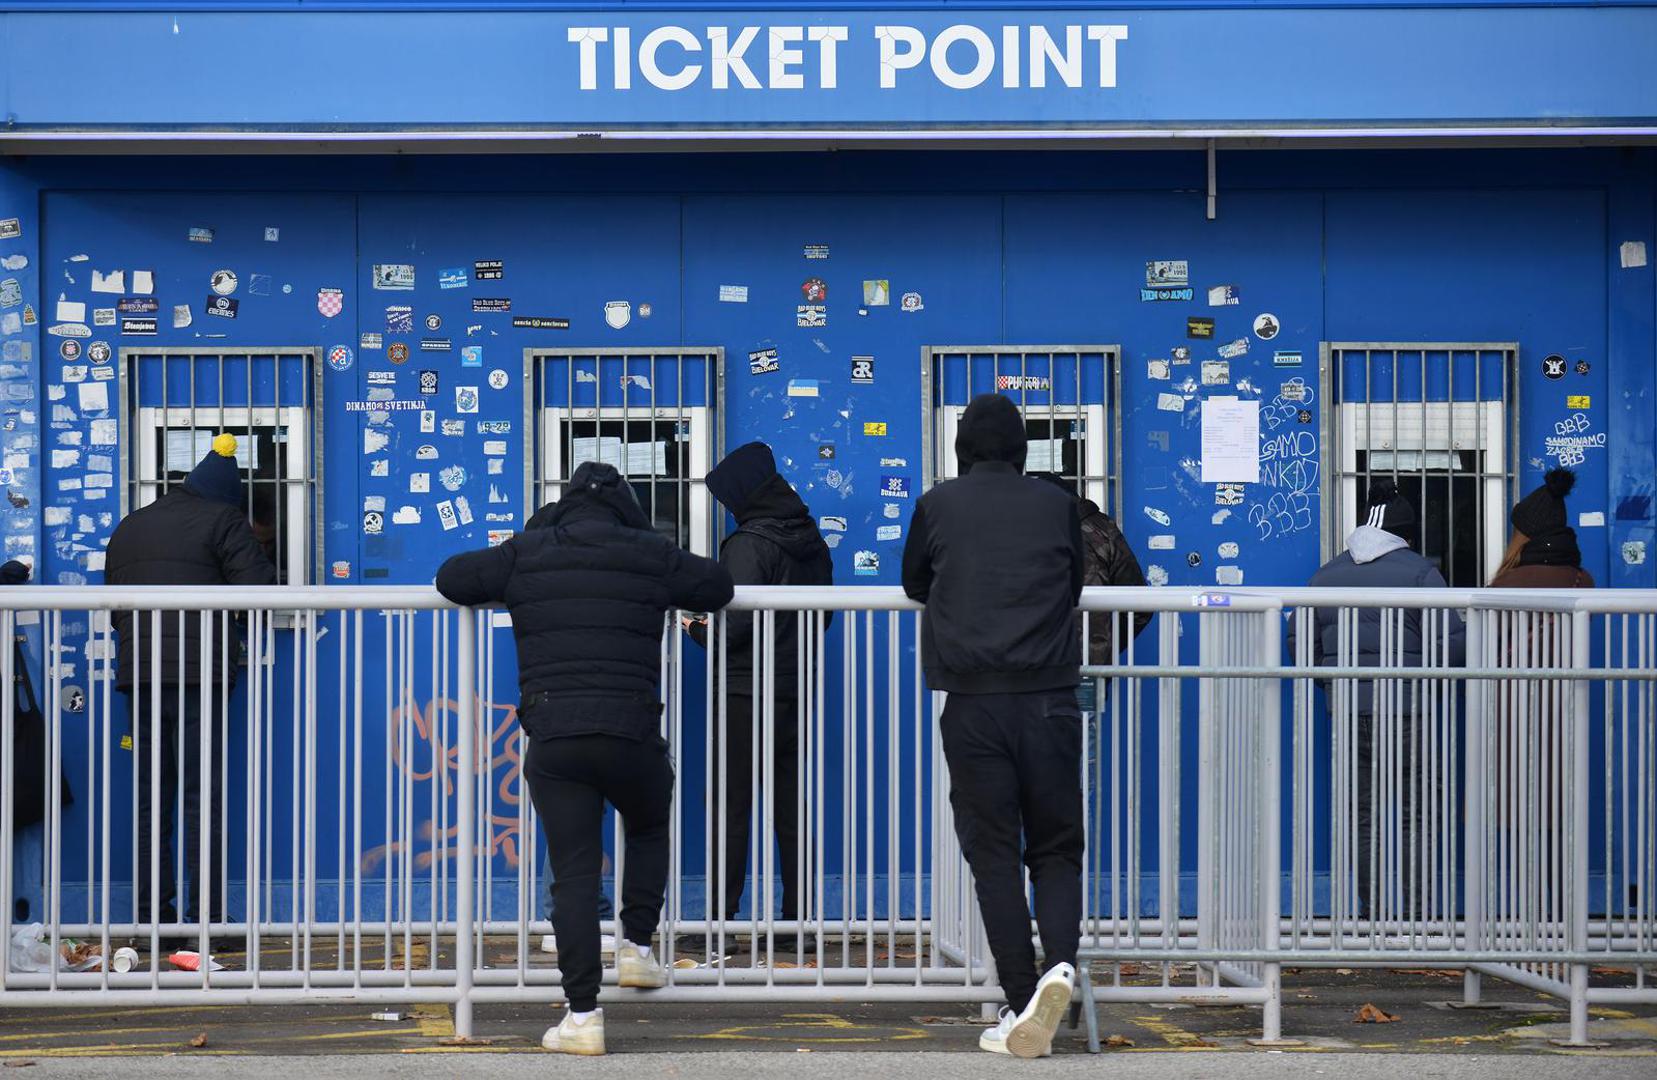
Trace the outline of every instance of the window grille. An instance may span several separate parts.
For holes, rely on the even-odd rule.
[[[123,435],[120,441],[123,514],[152,502],[183,482],[219,432],[231,432],[238,440],[237,461],[243,473],[247,513],[255,533],[276,564],[281,584],[309,584],[320,580],[318,568],[322,547],[320,503],[322,434],[320,413],[321,378],[318,348],[272,348],[239,350],[122,348],[119,373]]]
[[[558,500],[573,471],[588,459],[613,464],[627,478],[647,515],[661,533],[700,555],[713,555],[717,519],[703,479],[723,450],[718,420],[723,392],[723,351],[720,347],[621,350],[525,349],[525,380],[533,389],[526,397],[526,459],[535,464],[526,482],[526,518],[541,506]]]

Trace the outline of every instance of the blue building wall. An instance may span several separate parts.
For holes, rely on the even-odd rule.
[[[1236,566],[1245,585],[1302,584],[1318,563],[1322,505],[1306,473],[1271,472],[1226,516],[1191,470],[1200,453],[1197,401],[1216,392],[1259,398],[1268,408],[1291,377],[1315,386],[1318,342],[1329,340],[1519,341],[1521,490],[1534,486],[1549,463],[1543,440],[1580,411],[1608,439],[1583,460],[1573,513],[1603,513],[1605,524],[1579,529],[1587,568],[1605,585],[1652,587],[1657,377],[1653,267],[1623,267],[1623,243],[1657,248],[1657,159],[1650,150],[1222,153],[1218,220],[1205,220],[1202,157],[1186,153],[883,153],[407,158],[10,158],[0,165],[0,221],[17,216],[19,237],[0,240],[0,257],[28,260],[7,272],[37,320],[6,335],[4,450],[11,497],[2,514],[8,554],[35,555],[39,582],[93,581],[119,488],[88,487],[95,421],[115,412],[81,407],[51,326],[59,299],[101,308],[117,298],[91,291],[91,271],[153,269],[161,322],[157,335],[135,340],[98,327],[111,346],[351,346],[351,368],[324,371],[323,578],[329,584],[429,581],[442,558],[522,522],[524,347],[722,346],[727,354],[724,442],[766,438],[815,512],[847,517],[848,535],[835,554],[838,581],[895,584],[900,542],[875,539],[885,519],[880,477],[897,472],[922,485],[920,349],[926,344],[1120,344],[1123,358],[1124,531],[1173,584],[1215,584],[1218,565]],[[386,449],[364,453],[364,420],[343,403],[367,397],[369,371],[392,370],[403,398],[423,367],[439,370],[438,416],[468,421],[461,436],[422,434],[417,413],[394,414]],[[432,505],[457,493],[408,494],[409,448],[436,440],[443,465],[460,464],[475,522],[445,531]],[[505,390],[484,390],[478,414],[457,414],[451,388],[468,378],[458,352],[467,341],[483,345],[482,374],[499,366],[512,376]],[[1182,388],[1177,409],[1158,407],[1215,344],[1250,339],[1226,386]],[[1143,303],[1145,261],[1188,259],[1196,300]],[[569,330],[530,332],[469,311],[471,295],[510,295],[515,313],[569,318]],[[421,522],[363,535],[363,498],[377,494],[422,508]],[[209,274],[228,267],[240,276],[236,320],[205,317]],[[501,282],[440,290],[437,272],[490,258],[505,263]],[[924,295],[924,309],[858,308],[863,279]],[[801,329],[795,317],[805,277],[827,282],[828,325]],[[488,474],[479,419],[512,423],[504,472]],[[414,291],[374,291],[372,266],[413,263]],[[604,323],[605,302],[650,302],[654,313],[617,331]],[[1199,347],[1168,383],[1152,379],[1147,365],[1183,343]],[[1544,380],[1540,358],[1553,353],[1590,361],[1587,374]],[[416,346],[401,368],[360,343],[365,332]],[[1254,315],[1271,311],[1285,328],[1269,346],[1250,334]],[[746,354],[775,346],[783,371],[750,375]],[[414,333],[387,333],[386,305],[414,307]],[[1242,291],[1238,307],[1208,307],[1202,292],[1219,283]],[[1187,316],[1216,318],[1213,342],[1185,338]],[[850,356],[876,357],[874,384],[851,383]],[[329,319],[316,306],[319,288],[342,289],[342,312]],[[70,725],[70,770],[84,772],[86,733]],[[815,465],[822,442],[836,444],[839,483]],[[853,574],[855,551],[880,554],[876,576]],[[788,396],[788,379],[817,380],[818,397]],[[421,336],[452,338],[452,351],[420,353]],[[747,285],[746,303],[721,303],[720,285]],[[176,303],[192,308],[191,325],[175,329],[167,317]],[[1316,411],[1302,453],[1318,466]],[[1274,351],[1299,350],[1300,368],[1276,367]],[[496,694],[512,701],[512,671],[501,669]],[[828,260],[805,260],[805,244],[828,244]],[[1149,550],[1151,535],[1174,535],[1175,548]],[[872,732],[883,744],[889,718],[877,712]],[[491,503],[491,485],[511,492],[512,504]],[[191,242],[191,228],[212,228],[212,243]]]

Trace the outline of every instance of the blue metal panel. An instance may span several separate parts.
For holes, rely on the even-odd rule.
[[[1564,121],[1650,122],[1657,117],[1657,84],[1630,76],[1657,54],[1657,10],[1649,7],[1259,8],[966,12],[895,8],[834,14],[752,9],[737,17],[639,12],[626,11],[411,12],[293,10],[267,17],[231,12],[68,12],[0,14],[9,70],[0,105],[13,130],[42,126],[233,127],[568,127],[587,132],[641,124],[725,128],[749,125],[1133,125],[1558,124]],[[1042,25],[1064,46],[1067,26],[1121,26],[1121,42],[1078,40],[1079,86],[1066,86],[1054,72],[1033,88],[1029,25]],[[752,89],[729,75],[727,89],[715,89],[708,24],[758,27]],[[798,62],[775,74],[799,77],[795,87],[773,75],[766,27],[799,28]],[[647,80],[640,52],[653,29],[680,27],[685,43],[650,51],[665,75]],[[618,90],[610,57],[618,27],[631,31],[629,86]],[[806,28],[843,29],[832,78]],[[964,26],[983,46],[963,40],[935,48],[942,31]],[[604,29],[604,42],[573,43],[587,28]],[[1004,33],[1014,34],[1018,71],[1007,62]],[[361,62],[372,55],[396,56],[395,66]],[[669,80],[693,66],[687,86]],[[78,62],[63,62],[68,42]]]

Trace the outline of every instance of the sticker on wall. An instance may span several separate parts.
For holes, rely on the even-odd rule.
[[[331,575],[336,579],[348,579],[351,575],[351,564],[347,561],[334,561],[331,565]],[[273,230],[267,230],[268,233]]]
[[[649,319],[653,313],[653,307],[649,302],[637,304],[636,312],[639,318],[644,319]]]
[[[122,320],[121,334],[131,336],[154,336],[157,331],[157,321],[153,318],[128,318]]]
[[[379,535],[383,534],[384,518],[383,512],[370,510],[364,513],[362,521],[363,534],[368,535]]]
[[[883,516],[888,519],[896,519],[902,516],[902,504],[888,502],[883,504]]]
[[[863,425],[863,434],[866,436],[887,436],[887,423],[883,421],[866,421]]]
[[[1153,288],[1189,285],[1188,260],[1156,260],[1145,262],[1145,285]]]
[[[798,327],[816,328],[826,326],[826,305],[798,305],[796,309],[796,323]]]
[[[719,285],[718,294],[719,302],[734,303],[747,303],[749,291],[746,285],[727,285]]]
[[[175,305],[173,308],[172,325],[174,329],[186,328],[192,325],[193,317],[192,309],[187,305]]]
[[[1140,298],[1143,302],[1191,301],[1194,297],[1194,290],[1188,287],[1183,288],[1140,288]]]
[[[419,525],[423,519],[419,508],[411,505],[404,505],[394,512],[390,522],[395,525]]]
[[[1590,362],[1584,359],[1576,362],[1574,370],[1580,376],[1584,376],[1588,375],[1591,369]]]
[[[117,325],[117,312],[115,308],[95,308],[92,313],[92,324],[96,327],[105,327]]]
[[[189,227],[187,235],[189,242],[206,243],[213,243],[215,234],[213,229],[205,227]]]
[[[91,342],[86,351],[88,359],[96,364],[103,364],[108,362],[112,355],[112,349],[108,343],[100,340]]]
[[[469,281],[466,270],[463,266],[438,270],[438,280],[440,289],[450,289],[467,288]]]
[[[1215,505],[1224,506],[1238,506],[1243,503],[1245,491],[1244,485],[1240,483],[1218,483],[1215,490]]]
[[[604,309],[604,318],[607,325],[614,329],[622,329],[630,323],[632,315],[631,302],[623,300],[605,302]]]
[[[777,372],[780,368],[780,363],[776,347],[749,351],[750,374],[754,375]]]
[[[880,497],[885,498],[895,498],[908,499],[910,495],[910,479],[904,476],[892,475],[882,475],[881,480]]]
[[[851,356],[851,382],[855,384],[872,384],[874,380],[874,356]]]
[[[265,227],[263,230],[264,240],[267,242],[279,242],[280,236],[280,227]]]
[[[465,469],[459,465],[451,465],[439,471],[439,479],[445,489],[451,492],[460,490],[465,484],[467,477]]]
[[[0,280],[0,308],[7,308],[16,306],[24,301],[20,281],[15,278]]]
[[[1310,409],[1300,409],[1297,413],[1297,421],[1302,424],[1308,424],[1312,422],[1313,415]]]
[[[430,492],[430,472],[416,472],[409,475],[409,494],[426,494]]]
[[[9,271],[19,271],[25,269],[29,264],[28,256],[21,254],[14,254],[0,257],[0,268]]]
[[[409,264],[372,264],[372,288],[376,290],[405,291],[413,290],[415,286],[415,267]]]
[[[475,368],[482,366],[483,356],[483,347],[476,345],[471,346],[464,346],[460,349],[461,361],[461,366]]]
[[[437,503],[436,508],[441,526],[446,531],[450,531],[458,527],[459,523],[453,502],[448,499]]]
[[[570,324],[568,318],[554,317],[514,316],[512,320],[512,326],[516,328],[533,329],[552,329],[567,330]]]
[[[907,313],[919,312],[925,308],[922,296],[919,292],[906,292],[900,299],[900,310]]]
[[[121,294],[126,292],[125,271],[118,269],[105,273],[93,268],[91,275],[90,290],[95,293],[102,293]]]
[[[836,459],[837,450],[834,443],[819,443],[817,449],[817,459],[820,461],[832,461]]]
[[[1625,565],[1634,566],[1643,565],[1646,557],[1646,545],[1644,541],[1635,540],[1622,543],[1621,548],[1621,556]]]
[[[1158,394],[1157,403],[1157,408],[1164,411],[1183,412],[1186,404],[1185,398],[1180,394],[1163,392]]]
[[[802,282],[801,287],[802,296],[808,304],[819,304],[826,300],[827,294],[827,285],[820,277],[811,277]]]
[[[1567,372],[1567,361],[1562,355],[1553,354],[1542,358],[1542,373],[1546,379],[1555,380],[1563,378]]]
[[[411,306],[398,305],[386,306],[385,312],[386,320],[386,333],[401,334],[413,333],[413,310]]]
[[[1226,359],[1232,359],[1246,354],[1249,349],[1249,342],[1247,338],[1238,338],[1227,344],[1220,346],[1217,351],[1220,357]]]
[[[420,345],[421,351],[432,352],[446,352],[452,350],[452,341],[447,338],[421,338]]]
[[[890,283],[888,279],[867,279],[862,282],[863,303],[866,307],[883,306],[890,306]]]
[[[1222,386],[1230,384],[1230,367],[1229,362],[1222,360],[1217,361],[1203,361],[1201,365],[1201,384],[1207,386]]]
[[[409,357],[409,346],[403,342],[392,342],[387,349],[387,359],[392,363],[398,365],[405,363]]]
[[[436,430],[436,411],[432,409],[421,410],[420,417],[420,431],[423,433],[434,433]]]
[[[1188,317],[1186,321],[1186,329],[1187,337],[1193,339],[1210,339],[1214,337],[1215,323],[1212,318],[1200,317]]]
[[[440,329],[442,325],[442,321],[441,316],[435,313],[431,313],[426,316],[424,320],[424,325],[428,331],[436,331]]]
[[[1253,332],[1260,340],[1267,341],[1274,339],[1279,333],[1281,328],[1280,323],[1272,313],[1263,313],[1256,316],[1253,323]]]
[[[827,260],[830,256],[830,247],[826,244],[808,244],[803,246],[803,257],[809,260]]]
[[[152,297],[126,297],[118,301],[116,307],[121,314],[152,314],[158,312],[160,307],[159,301]]]
[[[794,379],[789,381],[787,385],[787,395],[791,397],[820,397],[820,386],[817,380]]]
[[[1299,366],[1303,363],[1302,353],[1297,350],[1273,351],[1273,366],[1278,367],[1286,367]]]
[[[1143,512],[1148,518],[1157,524],[1166,527],[1171,524],[1171,517],[1167,512],[1159,508],[1148,506],[1143,506]]]
[[[255,273],[250,275],[248,285],[249,295],[260,296],[269,296],[272,282],[271,275]]]
[[[510,383],[510,375],[503,369],[497,368],[491,370],[486,381],[492,390],[505,390]]]
[[[79,359],[82,353],[82,347],[78,341],[71,338],[61,342],[59,348],[60,355],[64,361],[73,361]]]
[[[335,288],[319,288],[317,295],[317,309],[325,318],[332,318],[337,316],[341,313],[343,305],[343,293],[341,289]]]
[[[435,446],[431,444],[422,444],[416,448],[415,457],[416,460],[433,460],[437,459],[439,455]]]
[[[1587,395],[1568,395],[1566,399],[1566,407],[1570,409],[1587,409],[1591,408],[1591,396]]]
[[[37,317],[32,304],[25,304],[23,311],[23,322],[25,326],[33,326],[37,324]]]
[[[235,271],[228,269],[220,269],[213,272],[210,278],[210,287],[215,294],[221,296],[228,296],[234,293],[238,287],[239,281]]]
[[[475,313],[509,313],[511,309],[511,298],[497,297],[473,297],[471,310]]]
[[[901,525],[879,525],[876,530],[876,540],[880,542],[901,540],[902,532]]]
[[[220,295],[209,295],[204,302],[204,309],[207,315],[223,318],[234,319],[238,316],[239,301],[232,297]]]
[[[858,576],[875,576],[879,574],[880,563],[878,554],[868,550],[860,550],[854,553],[854,573]]]
[[[359,342],[359,348],[367,350],[378,350],[383,348],[383,338],[381,334],[376,332],[365,332],[360,335]]]
[[[457,413],[468,414],[477,413],[479,405],[479,392],[477,386],[456,386],[455,391],[455,408]]]
[[[418,392],[421,396],[435,396],[439,391],[439,376],[437,371],[429,369],[423,369],[418,372],[417,378]]]
[[[504,276],[503,262],[499,260],[481,260],[474,262],[473,275],[476,280],[501,280]]]
[[[1221,285],[1208,288],[1208,306],[1234,306],[1240,304],[1240,288],[1235,285]]]
[[[397,376],[395,372],[387,370],[376,370],[366,372],[366,384],[371,387],[395,387],[397,380]]]

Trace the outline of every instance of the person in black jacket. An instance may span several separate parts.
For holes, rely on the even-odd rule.
[[[997,393],[975,397],[962,416],[955,445],[962,476],[938,485],[918,499],[903,557],[902,584],[908,596],[927,605],[922,625],[922,658],[929,687],[949,694],[940,722],[958,839],[971,868],[991,950],[1008,1000],[999,1024],[981,1035],[981,1049],[1024,1057],[1044,1056],[1071,996],[1082,909],[1081,870],[1085,834],[1080,780],[1081,720],[1075,689],[1080,678],[1081,642],[1075,613],[1084,578],[1084,551],[1076,499],[1022,473],[1027,445],[1024,423],[1013,401]],[[1027,866],[1035,886],[1035,912],[1048,970],[1038,980],[1022,871]]]
[[[205,793],[209,817],[224,812],[221,764],[225,748],[213,739],[207,789],[203,793],[200,742],[203,728],[216,733],[216,725],[201,713],[199,686],[235,682],[236,670],[222,668],[223,642],[209,640],[210,665],[202,668],[200,621],[197,613],[161,612],[158,629],[149,614],[114,613],[118,641],[117,689],[127,695],[133,750],[138,762],[138,856],[136,922],[177,922],[173,843],[173,810],[180,782],[184,790],[186,876],[189,883],[184,922],[196,922],[199,916],[222,922],[227,917],[226,897],[213,895],[210,913],[200,912],[200,901],[209,884],[219,881],[219,831],[209,828],[209,867],[201,868],[199,834]],[[221,434],[182,484],[122,519],[108,541],[104,577],[106,585],[274,585],[277,571],[250,529],[234,435]],[[151,774],[153,752],[158,749],[160,770],[159,897],[150,896]],[[152,633],[160,640],[160,667],[151,669]],[[160,685],[158,715],[151,714],[152,690]],[[182,776],[177,769],[181,742],[184,761]]]
[[[619,985],[644,988],[664,986],[665,972],[650,949],[666,893],[673,768],[660,728],[660,653],[666,613],[672,609],[711,611],[728,604],[734,591],[729,574],[715,562],[689,553],[654,531],[627,482],[610,465],[588,462],[578,466],[561,500],[537,512],[523,531],[496,547],[453,556],[440,567],[435,586],[457,604],[505,603],[511,615],[518,656],[520,691],[518,718],[529,740],[523,774],[546,833],[556,900],[553,916],[568,1014],[542,1038],[545,1049],[576,1054],[604,1053],[602,1012],[597,1007],[601,968],[598,904],[603,860],[602,825],[605,801],[615,806],[627,828],[621,917],[626,941],[616,947]]]
[[[721,545],[720,561],[738,585],[833,585],[832,557],[808,508],[776,468],[771,448],[757,441],[730,452],[705,478],[709,491],[734,516],[738,527]],[[760,737],[761,713],[755,709],[754,614],[743,613],[726,617],[726,765],[724,914],[734,919],[744,891],[754,790],[753,745]],[[782,888],[782,918],[798,919],[803,881],[799,869],[798,806],[798,616],[779,612],[775,617],[773,654],[774,810]],[[706,644],[706,624],[693,623],[690,630],[699,642]],[[762,888],[756,885],[753,907],[761,919]]]

